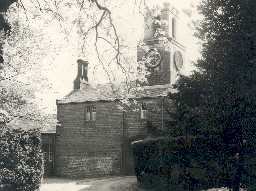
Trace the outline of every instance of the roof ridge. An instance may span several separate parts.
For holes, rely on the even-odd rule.
[[[175,90],[174,89],[171,84],[167,84],[150,86],[145,86],[135,87],[132,91],[128,92],[127,88],[122,88],[122,84],[124,85],[124,83],[119,85],[117,90],[121,90],[119,92],[115,92],[112,86],[113,84],[109,83],[106,83],[102,84],[98,84],[94,86],[90,85],[85,86],[83,89],[78,90],[74,91],[70,94],[61,99],[56,102],[57,104],[76,103],[90,102],[101,101],[113,101],[119,99],[132,98],[130,99],[143,98],[150,98],[168,96],[168,94],[173,92]]]

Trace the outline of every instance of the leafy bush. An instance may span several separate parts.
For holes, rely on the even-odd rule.
[[[40,138],[40,131],[35,129],[26,131],[19,129],[10,129],[6,127],[0,127],[0,185],[12,185],[13,189],[19,191],[34,191],[39,189],[40,184],[43,170],[42,165],[42,158]]]
[[[149,138],[142,141],[134,142],[133,147],[135,166],[135,172],[139,183],[145,187],[154,187],[158,190],[199,190],[217,187],[231,187],[239,168],[242,167],[240,170],[246,175],[242,177],[241,183],[247,188],[252,188],[255,181],[255,167],[256,155],[252,153],[242,161],[239,161],[236,157],[236,148],[232,148],[229,144],[228,146],[222,145],[223,149],[215,149],[221,146],[217,144],[213,140],[202,137],[181,137],[171,137]],[[247,152],[245,148],[243,152]],[[222,153],[224,149],[226,152]]]
[[[188,157],[187,146],[184,137],[173,138],[169,138],[161,137],[159,138],[149,138],[142,141],[134,142],[133,147],[135,166],[135,173],[137,177],[138,181],[142,186],[147,187],[157,187],[157,190],[173,190],[171,189],[180,190],[184,190],[184,188],[187,184],[183,181],[186,181],[185,174],[185,167],[188,166],[189,161],[187,157]]]

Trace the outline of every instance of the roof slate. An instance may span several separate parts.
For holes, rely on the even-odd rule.
[[[57,100],[57,104],[78,103],[88,102],[105,101],[113,101],[118,99],[133,98],[147,98],[162,97],[166,96],[170,93],[174,92],[174,90],[171,86],[170,84],[163,85],[145,86],[137,88],[130,89],[128,92],[127,87],[128,86],[122,85],[118,88],[118,90],[113,88],[112,84],[101,84],[94,86],[87,84],[82,86],[82,88],[78,90],[74,90],[69,94],[63,98],[59,100]]]

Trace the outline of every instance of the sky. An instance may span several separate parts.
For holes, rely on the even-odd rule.
[[[68,94],[73,89],[73,80],[75,79],[77,72],[77,66],[76,59],[81,58],[89,61],[89,82],[93,84],[98,83],[107,83],[107,77],[104,73],[103,69],[97,65],[98,61],[95,55],[93,47],[89,42],[86,48],[88,49],[86,56],[81,54],[79,50],[81,43],[81,39],[77,33],[77,29],[72,24],[73,20],[71,19],[76,12],[62,10],[65,12],[65,22],[58,23],[46,18],[43,22],[35,17],[30,22],[30,26],[41,35],[42,39],[38,42],[39,46],[45,47],[51,53],[46,53],[43,57],[39,58],[40,62],[40,73],[47,78],[51,88],[43,88],[39,91],[36,92],[36,101],[40,108],[42,110],[47,113],[56,113],[56,99],[59,99]],[[120,1],[116,0],[116,3],[112,0],[112,15],[119,34],[122,38],[122,42],[129,47],[129,51],[126,52],[131,58],[136,60],[136,53],[137,41],[143,38],[143,17],[139,10],[134,6],[134,2],[139,2],[139,0],[127,1]],[[195,7],[199,0],[169,0],[168,2],[177,9],[179,10],[179,20],[180,30],[178,30],[180,42],[186,47],[186,56],[189,61],[195,60],[199,55],[199,48],[197,40],[193,36],[193,32],[187,25],[196,19],[200,18]],[[160,6],[167,0],[146,0],[147,4],[151,7],[158,5]],[[193,18],[190,18],[184,14],[183,10],[189,10],[191,11]],[[193,68],[189,63],[185,69],[188,73]],[[30,76],[25,80],[33,81]],[[63,28],[67,29],[63,34]],[[91,36],[91,41],[93,41],[93,36]],[[36,13],[31,13],[31,15],[35,15]],[[56,44],[53,48],[52,44]],[[57,55],[53,53],[57,51]],[[27,17],[30,15],[24,15]]]

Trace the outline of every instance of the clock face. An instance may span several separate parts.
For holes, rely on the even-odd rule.
[[[183,64],[183,57],[181,52],[180,51],[176,51],[174,54],[174,63],[178,71],[182,68]]]
[[[155,68],[160,65],[161,61],[161,59],[162,59],[160,54],[158,50],[156,49],[150,49],[145,55],[145,63],[147,67],[151,68]]]

